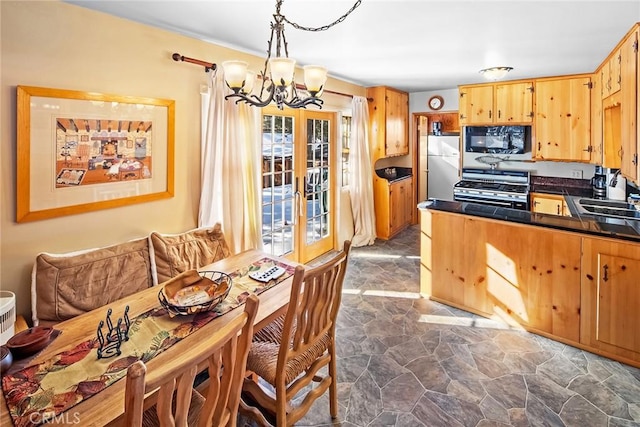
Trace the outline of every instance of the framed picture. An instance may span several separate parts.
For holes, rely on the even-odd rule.
[[[45,219],[173,197],[174,191],[174,164],[175,102],[170,100],[24,86],[17,86],[17,189],[16,222],[24,222]]]

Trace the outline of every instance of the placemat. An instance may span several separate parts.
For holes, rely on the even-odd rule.
[[[120,356],[104,359],[97,359],[98,340],[95,336],[72,349],[58,354],[47,361],[29,366],[16,372],[2,376],[2,388],[9,411],[16,427],[38,425],[51,419],[103,390],[125,376],[129,366],[138,360],[146,362],[199,329],[213,319],[243,304],[251,293],[259,294],[288,278],[294,273],[294,267],[268,258],[264,258],[248,266],[230,273],[233,281],[231,290],[226,299],[213,310],[188,316],[170,317],[163,307],[156,308],[131,319],[128,341],[122,343]],[[279,279],[266,283],[258,282],[248,277],[249,272],[271,268],[274,264],[284,268],[286,272]],[[117,318],[123,313],[112,313]]]

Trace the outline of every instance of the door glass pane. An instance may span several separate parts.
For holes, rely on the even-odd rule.
[[[307,155],[306,188],[307,209],[306,222],[306,243],[310,244],[328,236],[330,228],[329,219],[330,204],[329,189],[330,180],[329,166],[329,143],[330,133],[329,120],[307,119]]]
[[[294,248],[294,217],[294,203],[293,174],[294,156],[293,147],[294,121],[293,117],[264,115],[262,130],[262,217],[263,223],[262,236],[265,251],[273,255],[281,256],[292,252]]]

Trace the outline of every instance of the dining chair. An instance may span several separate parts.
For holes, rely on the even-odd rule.
[[[127,427],[172,426],[236,426],[237,414],[248,352],[253,332],[254,319],[258,310],[259,300],[254,294],[246,300],[244,312],[216,332],[194,344],[188,351],[176,356],[173,362],[149,370],[141,360],[129,366],[126,379],[124,423]],[[200,395],[193,387],[194,379],[198,371],[198,366],[208,361],[209,385],[206,396]],[[145,411],[145,395],[159,388],[156,404]]]
[[[314,401],[329,389],[331,417],[335,419],[338,414],[337,389],[337,372],[335,344],[335,324],[338,313],[351,242],[345,241],[343,250],[325,262],[312,268],[296,267],[287,312],[254,335],[247,361],[247,374],[243,386],[243,392],[276,419],[276,426],[291,426],[305,415]],[[240,414],[249,416],[263,425],[272,425],[257,407],[248,405],[249,398],[240,402]],[[308,391],[301,391],[313,381],[319,383]],[[328,370],[320,372],[328,364]]]

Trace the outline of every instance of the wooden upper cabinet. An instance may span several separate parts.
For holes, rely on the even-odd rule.
[[[490,84],[459,86],[460,99],[459,103],[460,125],[510,124],[527,124],[533,122],[533,99],[534,83],[530,82],[523,82]]]
[[[536,159],[543,160],[561,160],[566,161],[589,162],[591,157],[590,114],[590,75],[564,78],[556,78],[536,80],[536,89],[535,93],[536,105],[535,136],[534,150]]]
[[[530,82],[508,83],[496,84],[495,94],[496,93],[496,114],[495,123],[532,123],[534,114],[533,111],[533,103],[534,83]]]
[[[639,59],[638,46],[639,31],[637,29],[624,40],[620,50],[621,64],[620,73],[621,73],[620,108],[620,169],[622,174],[628,179],[638,182],[638,154],[640,142],[638,139],[638,84],[639,77],[637,76]]]
[[[374,161],[380,158],[404,155],[409,154],[408,125],[408,94],[391,88],[383,87],[373,87],[367,89],[367,97],[373,99],[369,106],[372,145]]]
[[[609,58],[602,68],[601,71],[602,85],[601,89],[602,99],[603,99],[617,92],[621,89],[621,64],[622,60],[621,55],[621,50],[617,49]]]
[[[600,70],[599,70],[591,75],[592,90],[591,103],[591,145],[593,148],[591,154],[591,163],[599,165],[603,165],[604,159],[603,134],[603,105],[601,97],[596,95],[596,94],[600,93],[602,83]]]
[[[485,85],[471,86],[460,86],[459,91],[460,99],[459,101],[460,125],[469,125],[493,123],[493,100],[494,86],[490,84]]]

